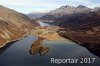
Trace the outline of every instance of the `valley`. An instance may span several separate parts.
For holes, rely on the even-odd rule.
[[[14,60],[18,61],[19,64],[21,64],[19,60],[20,58],[23,63],[24,61],[22,60],[26,59],[25,62],[27,62],[27,58],[30,61],[34,61],[38,63],[37,60],[37,59],[41,58],[45,63],[49,64],[48,59],[49,58],[50,60],[51,56],[61,58],[66,57],[66,55],[70,57],[75,57],[80,58],[84,56],[85,57],[93,57],[97,59],[97,62],[93,64],[96,65],[100,65],[100,52],[100,29],[100,8],[96,7],[97,8],[92,9],[86,6],[80,5],[76,7],[67,5],[65,6],[61,6],[61,7],[51,11],[47,13],[33,13],[33,16],[31,13],[27,15],[17,12],[11,9],[7,8],[3,6],[0,6],[0,53],[1,59],[3,58],[7,58],[9,56],[5,57],[7,53],[10,57],[10,53],[12,56],[11,60],[12,62]],[[5,62],[5,59],[0,63],[1,64]],[[37,54],[39,54],[44,57],[42,58]],[[19,58],[17,60],[15,57],[15,56]],[[28,62],[32,64],[34,63],[32,62]],[[46,58],[44,61],[43,58]],[[9,58],[7,61],[6,64],[8,62]],[[11,66],[14,64],[11,62],[12,64]],[[61,53],[61,54],[59,53],[60,51]],[[24,53],[25,55],[25,56],[23,55]],[[35,57],[35,59],[32,58]],[[88,64],[86,65],[88,66]]]

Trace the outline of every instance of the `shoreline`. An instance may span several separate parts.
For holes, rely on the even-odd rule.
[[[7,43],[14,42],[18,41],[28,36],[27,34],[25,35],[22,36],[24,37],[18,38],[20,39],[8,41],[4,43],[0,46],[0,49],[6,46]]]
[[[90,40],[88,40],[89,38],[88,39],[85,39],[85,38],[87,38],[87,36],[82,37],[82,36],[72,35],[71,34],[70,35],[65,33],[59,33],[60,36],[64,37],[64,38],[71,40],[73,42],[79,45],[86,48],[86,49],[89,50],[89,52],[91,52],[92,54],[95,54],[96,56],[100,57],[100,49],[99,48],[100,47],[100,41],[98,39],[97,42],[96,41],[92,41],[92,38]],[[80,38],[79,40],[78,38]],[[82,39],[84,39],[83,41]],[[79,37],[77,38],[77,37]],[[77,39],[76,38],[77,38]],[[94,38],[95,39],[95,38]],[[90,41],[91,40],[91,41]]]

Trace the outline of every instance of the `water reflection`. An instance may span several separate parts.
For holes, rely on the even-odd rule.
[[[6,44],[5,47],[0,48],[0,55],[9,47],[13,44],[18,41],[17,39],[17,41],[13,41]]]
[[[87,48],[86,50],[85,48],[73,43],[73,42],[67,41],[63,40],[65,41],[45,41],[45,40],[39,44],[37,45],[39,46],[48,47],[49,47],[49,50],[51,50],[41,57],[39,54],[41,53],[39,53],[34,55],[30,55],[29,50],[34,46],[38,46],[33,42],[34,40],[36,43],[37,37],[31,36],[29,36],[13,44],[8,48],[7,49],[7,50],[0,55],[0,65],[3,66],[42,66],[40,65],[47,66],[100,66],[100,58],[97,57],[89,52],[88,52]],[[56,58],[60,59],[59,58],[63,59],[64,57],[64,59],[67,58],[79,58],[82,57],[88,57],[86,58],[91,57],[96,58],[95,62],[92,64],[78,64],[80,63],[76,64],[55,64],[51,63],[51,58]],[[43,39],[42,37],[41,39]],[[33,45],[31,44],[33,43]]]
[[[45,54],[49,51],[49,47],[43,46],[42,47],[43,42],[47,39],[39,37],[36,41],[33,42],[31,47],[30,52],[31,55],[35,55],[39,53],[41,56]]]

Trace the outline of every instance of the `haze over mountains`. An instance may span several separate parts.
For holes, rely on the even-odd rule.
[[[1,48],[4,44],[4,43],[14,40],[18,40],[18,39],[23,37],[23,36],[27,34],[27,32],[28,32],[36,26],[39,25],[37,23],[33,22],[30,18],[25,15],[21,13],[19,13],[13,10],[7,8],[0,5],[0,46]]]
[[[73,6],[65,5],[67,6],[62,6],[59,8],[57,8],[54,10],[49,11],[45,12],[34,12],[34,11],[31,13],[27,14],[27,16],[33,19],[47,20],[55,20],[65,15],[69,15],[68,16],[72,14],[86,13],[93,11],[96,11],[100,9],[100,7],[96,7],[92,9],[93,8],[88,8],[87,6],[81,5],[76,6],[78,7]]]
[[[39,19],[43,19],[52,20],[54,19],[54,20],[62,16],[67,15],[79,13],[86,13],[92,11],[94,11],[94,9],[99,9],[99,7],[97,7],[93,9],[89,8],[86,6],[80,5],[76,7],[67,5],[65,6],[61,6],[61,7],[51,11],[44,16]],[[49,19],[49,17],[50,17],[50,18]]]
[[[44,16],[40,18],[43,19],[48,19],[48,20],[58,18],[64,15],[76,13],[77,13],[81,12],[79,13],[91,10],[85,6],[80,5],[77,7],[67,5],[65,6],[61,6],[61,7],[54,10],[52,10]],[[51,18],[49,18],[49,17],[50,17]]]
[[[36,19],[41,17],[48,13],[49,12],[32,12],[26,15],[28,16],[28,17],[32,19]]]

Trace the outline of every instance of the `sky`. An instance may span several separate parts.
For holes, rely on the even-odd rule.
[[[70,6],[84,5],[92,8],[95,7],[100,7],[100,0],[0,0],[0,5],[2,5],[9,8],[17,11],[23,13],[27,14],[33,12],[47,12],[47,11],[55,9],[61,7],[59,6],[72,5]]]

